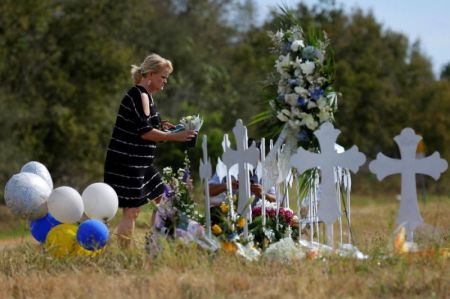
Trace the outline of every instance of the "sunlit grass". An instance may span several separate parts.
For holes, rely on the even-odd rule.
[[[376,297],[401,298],[446,298],[450,292],[450,267],[449,258],[431,254],[432,248],[450,248],[450,207],[448,197],[434,197],[425,203],[420,203],[422,215],[427,224],[416,232],[416,239],[422,250],[430,253],[423,256],[397,256],[392,253],[391,244],[399,202],[394,198],[366,199],[355,195],[352,210],[354,242],[359,249],[369,255],[369,259],[362,261],[334,256],[313,260],[294,261],[289,264],[262,259],[257,262],[250,262],[225,252],[209,253],[192,246],[187,246],[174,242],[167,243],[159,256],[151,260],[143,252],[144,235],[148,228],[147,218],[152,214],[149,208],[144,208],[135,237],[136,249],[125,252],[117,248],[114,236],[103,254],[95,258],[75,257],[56,259],[47,255],[35,241],[27,241],[15,248],[0,252],[0,286],[3,298],[205,298],[296,298],[301,297],[318,298],[341,297],[372,298]],[[113,232],[117,222],[113,222],[110,227]]]

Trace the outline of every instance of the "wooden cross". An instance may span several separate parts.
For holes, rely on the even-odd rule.
[[[211,238],[211,224],[210,209],[209,184],[209,180],[212,174],[212,169],[210,161],[208,157],[207,150],[207,136],[203,134],[202,150],[203,148],[203,158],[200,162],[199,174],[201,179],[204,183],[205,199],[205,211],[206,231],[207,237]]]
[[[246,164],[250,164],[256,167],[258,159],[259,152],[254,143],[248,149],[248,142],[247,129],[243,124],[242,120],[238,119],[234,128],[232,129],[235,136],[237,150],[233,150],[227,145],[222,159],[229,170],[234,164],[238,164],[239,172],[238,174],[239,188],[238,214],[245,215],[249,212],[248,206],[248,202],[250,195],[250,187],[248,165]]]
[[[392,159],[379,152],[376,159],[369,164],[370,171],[375,174],[380,181],[387,176],[399,173],[401,174],[401,197],[400,208],[397,220],[397,225],[406,224],[406,228],[408,232],[408,241],[413,241],[413,232],[416,227],[423,223],[418,206],[417,200],[416,183],[416,174],[425,174],[430,176],[437,180],[442,172],[446,170],[448,166],[447,160],[441,159],[439,152],[434,152],[431,156],[424,158],[416,159],[416,154],[417,146],[422,137],[415,134],[414,130],[410,128],[405,128],[394,139],[398,146],[400,151],[401,159]]]
[[[330,122],[325,122],[314,134],[318,139],[320,147],[320,153],[315,153],[307,151],[302,148],[298,149],[296,154],[291,157],[290,164],[298,169],[299,175],[309,169],[317,167],[320,169],[321,177],[320,187],[321,193],[318,212],[318,218],[328,225],[333,224],[339,215],[339,209],[337,201],[337,192],[334,177],[334,168],[337,167],[349,168],[355,173],[365,161],[365,155],[358,150],[357,146],[354,146],[347,151],[340,153],[336,152],[334,145],[339,134],[340,130],[334,128]]]

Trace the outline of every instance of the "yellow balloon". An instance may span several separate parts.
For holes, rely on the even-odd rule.
[[[76,254],[76,250],[78,245],[76,237],[78,226],[73,224],[59,224],[51,229],[48,234],[46,239],[45,246],[46,250],[54,257],[62,257],[70,255]]]
[[[76,255],[80,255],[92,257],[98,256],[99,254],[103,253],[106,247],[104,247],[98,250],[92,251],[88,250],[84,248],[80,245],[78,244],[76,248],[75,253]]]

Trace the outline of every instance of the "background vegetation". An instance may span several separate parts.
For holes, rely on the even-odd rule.
[[[102,179],[104,155],[121,98],[132,83],[129,74],[130,64],[139,64],[148,53],[155,52],[173,61],[175,70],[166,91],[156,96],[162,115],[176,123],[182,115],[199,113],[206,119],[201,134],[208,135],[210,154],[213,161],[222,153],[220,144],[223,134],[229,132],[238,118],[249,124],[251,117],[268,108],[267,102],[274,94],[265,82],[273,67],[275,57],[271,53],[267,30],[278,30],[280,21],[275,14],[262,24],[255,23],[256,1],[218,0],[123,1],[103,0],[94,1],[84,0],[2,0],[0,6],[0,184],[4,186],[9,178],[27,161],[36,160],[46,164],[57,186],[65,184],[81,189],[91,183]],[[422,51],[418,42],[410,41],[402,34],[388,30],[370,14],[357,10],[347,13],[332,1],[323,1],[313,7],[300,5],[293,10],[306,30],[325,30],[330,38],[336,62],[336,87],[343,95],[336,118],[338,128],[343,132],[337,141],[346,147],[356,144],[371,160],[379,150],[394,157],[400,156],[392,138],[404,127],[411,127],[423,135],[429,154],[437,149],[445,159],[450,160],[450,117],[450,63],[438,79],[433,75],[430,61]],[[366,168],[355,177],[354,189],[363,193],[399,192],[397,177],[378,184]],[[180,144],[168,143],[160,146],[156,163],[160,166],[181,166],[184,147]],[[438,183],[432,183],[434,193],[450,194],[449,170]],[[253,137],[269,137],[270,128],[265,124],[249,128]],[[201,154],[199,146],[190,152],[194,172]]]

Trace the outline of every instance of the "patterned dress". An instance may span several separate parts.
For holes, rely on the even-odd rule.
[[[160,117],[152,98],[147,92],[144,87],[136,85],[129,90],[124,97],[120,105],[112,135],[108,148],[104,168],[104,182],[110,185],[117,193],[120,207],[138,207],[156,198],[164,192],[164,187],[159,173],[152,165],[156,148],[156,143],[142,139],[141,135],[152,130],[154,128],[161,129],[161,122]],[[143,110],[141,97],[141,93],[147,93],[150,100],[150,115],[146,116]]]

